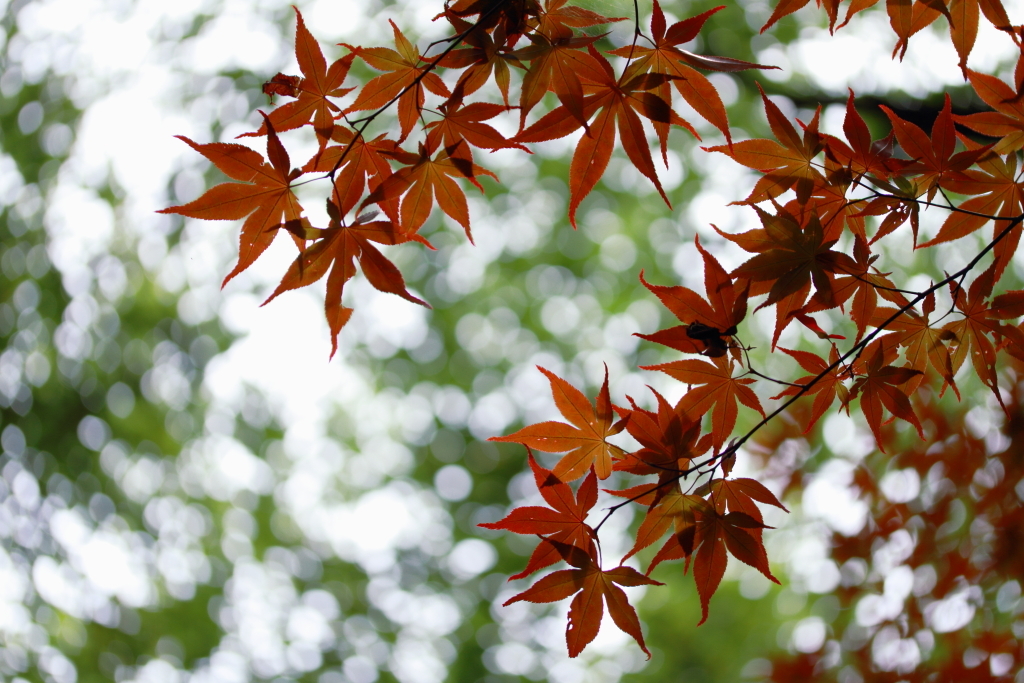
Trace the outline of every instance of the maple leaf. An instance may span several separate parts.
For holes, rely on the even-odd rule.
[[[940,16],[945,16],[949,25],[950,37],[959,57],[959,65],[966,79],[967,73],[966,63],[976,41],[981,11],[992,25],[1001,29],[1009,28],[1011,24],[1000,0],[919,0],[913,3],[909,0],[888,0],[887,7],[891,25],[899,40],[893,50],[893,57],[899,51],[901,61],[906,53],[910,37],[927,27]]]
[[[882,140],[873,141],[869,129],[854,105],[854,92],[850,88],[843,127],[847,141],[823,133],[826,156],[839,165],[848,169],[857,176],[870,175],[884,179],[888,178],[893,172],[900,170],[911,162],[893,157],[893,130]]]
[[[342,215],[347,215],[359,202],[368,186],[371,191],[379,187],[382,181],[392,175],[392,169],[387,159],[401,153],[396,141],[388,139],[385,133],[369,141],[346,127],[335,125],[330,138],[342,144],[329,146],[320,153],[316,154],[303,168],[304,173],[334,173],[334,187],[333,198]],[[378,203],[393,222],[399,222],[397,201],[382,201]]]
[[[477,91],[490,80],[492,75],[501,92],[505,106],[509,107],[510,65],[518,66],[525,69],[516,56],[507,47],[507,39],[501,27],[495,29],[493,35],[481,30],[470,30],[472,25],[456,17],[452,17],[452,24],[459,33],[467,33],[463,43],[471,47],[455,49],[442,57],[437,62],[439,67],[451,69],[467,69],[460,76],[455,88],[467,96]]]
[[[176,136],[211,161],[215,166],[229,177],[242,182],[218,184],[193,202],[164,209],[158,213],[172,213],[205,220],[234,220],[246,218],[240,233],[239,262],[223,281],[222,287],[238,274],[246,269],[265,251],[277,234],[277,229],[283,222],[299,220],[302,209],[291,189],[291,182],[303,173],[297,169],[291,170],[289,157],[268,118],[263,114],[268,125],[267,146],[268,165],[258,152],[242,145],[230,143],[216,143],[198,144],[184,136]]]
[[[677,486],[669,487],[662,486],[658,490],[659,495],[649,506],[648,510],[636,533],[636,542],[623,558],[622,563],[637,553],[659,541],[667,531],[672,530],[672,535],[652,561],[647,571],[648,576],[659,563],[665,560],[670,553],[674,555],[677,548],[687,556],[693,552],[698,517],[711,508],[701,496],[682,493]],[[626,492],[612,492],[620,496]]]
[[[556,406],[570,424],[548,421],[525,427],[511,435],[490,438],[489,441],[518,443],[547,452],[556,453],[566,453],[553,469],[553,475],[563,482],[572,481],[581,477],[593,466],[600,480],[611,476],[613,460],[622,457],[624,452],[621,448],[608,442],[607,438],[621,432],[626,425],[625,419],[613,423],[613,410],[609,395],[607,367],[604,381],[593,406],[579,390],[543,367],[537,367],[549,380]]]
[[[600,81],[602,68],[593,55],[581,49],[591,46],[601,36],[566,36],[550,38],[542,34],[529,34],[528,37],[533,44],[513,52],[517,60],[530,62],[530,66],[523,79],[520,100],[520,129],[524,128],[527,115],[540,101],[547,92],[552,91],[566,110],[580,126],[586,127],[588,118],[584,110],[584,95],[582,78],[592,81]]]
[[[893,415],[915,426],[920,437],[924,438],[923,430],[911,404],[905,389],[899,388],[921,372],[910,367],[898,367],[891,365],[891,354],[884,345],[875,346],[866,359],[857,364],[862,366],[863,373],[850,389],[850,400],[860,397],[860,407],[881,451],[885,453],[884,442],[881,433],[883,407]]]
[[[478,166],[451,158],[447,149],[441,149],[434,157],[432,147],[420,143],[419,155],[397,150],[390,155],[407,165],[394,172],[363,200],[362,206],[383,203],[402,197],[400,214],[402,229],[408,233],[415,233],[426,221],[430,214],[435,198],[440,209],[462,226],[468,238],[472,241],[468,204],[464,193],[454,178],[467,179],[483,193],[483,188],[475,177],[481,175],[487,175],[497,180],[497,176],[491,172]]]
[[[584,520],[597,501],[597,479],[592,469],[579,488],[574,499],[571,488],[552,473],[538,464],[530,451],[528,456],[538,489],[544,499],[551,507],[529,506],[515,508],[503,519],[493,523],[484,523],[477,525],[484,528],[507,530],[515,533],[537,535],[545,537],[532,554],[524,570],[510,577],[509,581],[523,578],[538,570],[556,563],[562,559],[556,543],[572,545],[592,556],[596,555],[595,532]]]
[[[766,528],[762,522],[743,512],[734,511],[723,515],[711,507],[698,517],[696,525],[695,542],[698,546],[694,559],[694,574],[702,609],[702,618],[698,626],[707,620],[710,600],[720,584],[728,561],[727,551],[739,560],[755,568],[776,584],[781,583],[771,574],[763,543],[751,531]]]
[[[788,296],[798,292],[813,282],[819,301],[831,307],[835,305],[833,282],[836,271],[856,272],[856,263],[846,254],[832,250],[837,240],[825,241],[821,225],[816,215],[811,214],[803,227],[783,211],[773,216],[754,205],[764,227],[764,242],[753,247],[761,251],[734,270],[731,277],[748,279],[755,283],[771,284],[767,299],[757,308],[763,308],[779,302]],[[779,322],[784,319],[780,311]]]
[[[866,242],[859,234],[854,241],[854,259],[855,269],[851,270],[842,267],[850,263],[840,264],[836,270],[840,273],[848,273],[832,280],[832,302],[827,302],[817,295],[804,307],[803,313],[807,314],[832,308],[850,303],[850,316],[858,328],[857,341],[862,338],[878,305],[879,295],[899,306],[907,305],[908,301],[889,279],[886,274],[878,273],[872,266],[878,255],[872,255]]]
[[[906,385],[906,393],[911,394],[916,390],[924,378],[924,373],[930,364],[946,383],[960,396],[953,377],[954,372],[951,357],[947,343],[956,337],[955,333],[947,329],[932,327],[929,318],[935,307],[934,292],[925,297],[922,316],[911,309],[905,312],[887,324],[885,329],[893,331],[879,338],[879,342],[899,345],[904,348],[906,361],[911,368],[921,373],[911,378]],[[877,327],[897,313],[897,309],[881,307],[874,312],[870,322]]]
[[[975,371],[984,384],[991,389],[1000,405],[1004,407],[996,372],[996,348],[990,337],[1005,338],[1018,349],[1024,349],[1024,333],[1019,328],[999,322],[1005,315],[1002,309],[991,309],[988,298],[991,294],[994,282],[996,263],[974,280],[967,292],[951,283],[951,292],[956,309],[965,317],[945,324],[942,329],[953,335],[951,361],[954,375],[970,354]],[[999,305],[1005,306],[1006,298]]]
[[[748,478],[736,478],[734,479],[715,479],[708,483],[708,492],[717,511],[721,514],[728,512],[741,512],[753,518],[759,522],[763,522],[763,517],[755,501],[776,507],[788,513],[789,511],[768,488],[756,480]],[[759,533],[761,529],[754,529]]]
[[[626,20],[622,17],[609,18],[587,9],[577,6],[567,4],[567,0],[546,0],[537,25],[537,31],[550,39],[557,39],[574,35],[572,28],[584,28]]]
[[[426,124],[426,146],[431,149],[444,148],[454,163],[461,166],[464,175],[469,176],[475,175],[472,169],[473,159],[471,147],[477,147],[491,150],[513,148],[529,152],[525,146],[508,140],[491,126],[482,122],[491,119],[508,110],[504,106],[490,103],[478,102],[463,105],[463,94],[457,85],[454,95],[438,108],[443,118]]]
[[[930,138],[916,125],[902,119],[886,106],[879,105],[891,121],[896,138],[903,151],[916,161],[902,171],[906,174],[921,174],[915,181],[919,195],[927,192],[930,201],[940,186],[945,187],[949,181],[970,180],[963,172],[989,151],[987,147],[982,147],[955,153],[957,139],[951,108],[951,101],[947,92],[944,105],[933,125]]]
[[[732,377],[732,361],[725,357],[717,357],[711,363],[694,359],[688,359],[650,366],[640,366],[646,370],[659,370],[692,387],[680,400],[679,407],[694,419],[712,412],[712,431],[714,446],[717,452],[729,437],[735,425],[738,413],[737,403],[741,403],[764,416],[764,411],[756,395],[748,386],[755,381],[749,377]]]
[[[875,234],[867,244],[871,245],[893,232],[909,220],[915,246],[919,229],[920,213],[921,204],[915,199],[920,193],[916,184],[901,176],[893,177],[894,185],[874,178],[875,184],[890,192],[891,196],[876,197],[867,203],[857,214],[861,218],[868,216],[885,216]]]
[[[374,78],[362,87],[355,101],[343,112],[347,114],[356,111],[373,110],[383,107],[405,89],[410,88],[398,99],[398,115],[401,131],[399,142],[403,141],[413,129],[425,102],[424,88],[439,96],[450,97],[451,93],[438,75],[428,71],[428,64],[419,65],[422,60],[417,50],[405,37],[393,21],[389,20],[393,30],[397,51],[389,48],[365,48],[342,44],[374,69],[386,72]]]
[[[815,186],[826,180],[812,161],[825,146],[818,130],[819,114],[817,110],[810,123],[806,125],[802,137],[758,84],[771,130],[778,141],[763,139],[755,139],[701,149],[710,152],[720,152],[749,168],[765,173],[743,203],[754,204],[778,197],[790,189],[795,189],[799,203],[807,203]]]
[[[607,602],[609,614],[618,627],[636,640],[641,649],[651,658],[644,641],[639,620],[625,593],[619,586],[664,585],[628,567],[621,566],[606,571],[589,555],[577,548],[558,544],[565,560],[576,569],[560,570],[541,579],[528,589],[506,601],[505,606],[520,601],[543,603],[555,602],[576,595],[570,606],[566,635],[569,657],[576,657],[597,635]]]
[[[342,110],[327,98],[340,98],[353,90],[341,88],[354,59],[354,55],[347,55],[337,60],[328,68],[322,50],[305,25],[300,11],[293,6],[297,17],[295,53],[303,77],[297,83],[297,100],[288,103],[275,110],[257,132],[243,134],[238,137],[267,135],[269,122],[278,133],[307,125],[311,120],[322,150],[326,146],[334,125],[334,119]],[[277,87],[272,91],[279,94],[290,94]],[[272,83],[282,83],[279,79],[284,74],[279,74]],[[286,81],[281,85],[287,85],[292,77],[285,76]],[[263,90],[267,93],[267,83]]]
[[[811,374],[796,380],[788,387],[772,398],[775,400],[796,394],[804,387],[814,382],[803,394],[816,396],[803,434],[808,433],[814,425],[832,405],[838,395],[843,406],[848,403],[848,391],[842,383],[846,372],[842,365],[823,375],[829,366],[837,361],[839,356],[834,344],[831,348],[828,364],[814,353],[777,347],[795,359],[803,369]]]
[[[689,465],[692,460],[707,451],[710,446],[710,438],[700,439],[700,420],[692,418],[680,409],[672,407],[660,393],[651,388],[658,405],[657,412],[647,411],[633,404],[633,409],[629,411],[618,409],[619,414],[626,418],[626,431],[639,442],[642,448],[626,455],[615,463],[614,469],[637,475],[657,474],[662,482],[674,478]]]
[[[725,57],[697,55],[677,47],[694,39],[711,16],[725,7],[720,6],[666,27],[666,20],[659,2],[654,0],[651,24],[651,35],[655,46],[648,48],[634,44],[613,50],[608,53],[632,60],[623,78],[628,78],[648,72],[671,76],[671,83],[688,104],[699,114],[722,132],[728,142],[732,142],[725,107],[717,91],[707,78],[693,67],[720,72],[733,72],[751,69],[778,69],[778,67],[762,65]],[[668,126],[656,122],[664,153],[666,149]],[[669,102],[668,82],[659,88],[658,95]]]
[[[962,172],[963,179],[955,178],[943,182],[944,188],[962,195],[976,195],[960,203],[958,211],[951,212],[944,222],[935,238],[918,246],[923,248],[950,241],[969,235],[997,217],[1004,220],[995,220],[994,234],[998,235],[1008,228],[1012,230],[994,248],[996,265],[995,280],[999,279],[1017,249],[1021,234],[1020,224],[1011,222],[1024,212],[1024,191],[1018,181],[1018,162],[1016,152],[1003,157],[990,153],[977,160],[978,169],[968,168]],[[981,146],[964,139],[969,149],[977,149]]]
[[[696,134],[671,108],[670,104],[650,91],[665,82],[665,77],[652,74],[639,75],[620,85],[607,59],[590,47],[590,54],[599,64],[601,69],[590,89],[596,91],[582,99],[583,121],[597,113],[574,153],[569,173],[570,197],[569,216],[571,224],[576,227],[575,215],[579,205],[595,186],[607,167],[614,147],[617,129],[624,151],[637,169],[654,183],[665,202],[671,206],[658,178],[639,113],[651,120],[682,126]],[[516,137],[516,142],[538,142],[561,138],[577,130],[583,124],[564,104],[543,117]]]
[[[319,280],[330,270],[325,301],[325,312],[331,332],[332,345],[331,358],[337,352],[337,336],[350,317],[353,309],[344,307],[342,301],[344,284],[355,275],[354,263],[357,259],[368,281],[379,291],[396,294],[412,302],[431,308],[428,304],[408,292],[403,277],[395,265],[383,256],[370,242],[393,245],[407,241],[390,221],[371,221],[372,215],[362,216],[350,225],[343,225],[338,207],[328,200],[327,208],[331,223],[327,229],[313,228],[306,219],[286,224],[286,228],[303,241],[311,239],[317,240],[313,245],[303,250],[291,265],[276,289],[262,305],[265,305],[284,292],[311,284]]]
[[[737,325],[745,318],[747,307],[747,287],[737,291],[732,280],[715,257],[702,246],[697,236],[694,242],[704,261],[705,290],[708,297],[707,301],[692,290],[681,286],[667,287],[649,284],[644,278],[644,272],[640,272],[640,280],[684,325],[672,327],[649,335],[635,334],[641,338],[667,346],[686,353],[699,353],[711,357],[724,356],[728,347],[725,339],[737,333]]]
[[[1024,50],[1018,62],[1015,75],[1016,89],[1012,88],[996,77],[971,70],[967,70],[967,77],[976,93],[982,100],[996,111],[954,116],[955,121],[983,135],[1001,138],[992,148],[997,154],[1007,154],[1021,149],[1024,145],[1024,77]]]

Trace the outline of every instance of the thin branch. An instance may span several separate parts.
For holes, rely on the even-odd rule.
[[[450,39],[448,45],[441,53],[431,60],[415,79],[390,100],[372,113],[351,122],[355,132],[355,136],[345,147],[331,171],[320,179],[329,178],[333,184],[335,174],[357,141],[363,138],[364,132],[375,119],[392,106],[404,95],[414,88],[418,87],[428,74],[434,71],[441,60],[460,45],[464,39],[479,27],[481,23],[504,7],[507,2],[502,2],[494,5],[481,15],[475,23],[464,31]]]
[[[677,473],[671,477],[652,485],[658,488],[678,481],[709,466],[713,468],[725,458],[735,453],[762,428],[786,410],[817,384],[853,356],[858,355],[880,334],[886,330],[888,326],[931,294],[954,281],[965,276],[1016,227],[1024,220],[1024,214],[1011,218],[1008,226],[973,257],[963,268],[916,295],[913,300],[898,309],[859,342],[829,365],[820,373],[804,384],[789,398],[743,435],[731,441],[727,448],[705,460]],[[599,523],[597,529],[618,509],[651,492],[647,491],[643,494],[627,500],[610,508]]]

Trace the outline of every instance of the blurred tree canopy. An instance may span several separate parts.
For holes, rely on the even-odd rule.
[[[669,358],[632,334],[659,329],[661,311],[635,276],[642,267],[651,282],[687,283],[696,227],[733,225],[741,177],[728,160],[699,152],[693,140],[673,133],[664,185],[677,209],[668,212],[619,152],[604,182],[583,204],[578,232],[566,224],[568,146],[530,159],[494,155],[501,184],[487,184],[487,199],[471,198],[476,247],[434,215],[425,230],[437,252],[395,249],[406,278],[435,305],[429,314],[355,283],[368,304],[344,333],[339,356],[330,365],[316,297],[294,293],[257,311],[287,255],[219,290],[236,237],[228,229],[153,214],[157,208],[192,199],[217,176],[169,136],[229,141],[264,101],[259,85],[290,61],[292,13],[286,3],[202,0],[180,2],[28,0],[9,3],[2,18],[0,69],[0,431],[0,678],[7,681],[201,683],[255,681],[337,683],[548,680],[564,683],[646,680],[730,681],[770,676],[771,662],[821,648],[828,630],[853,618],[836,593],[849,583],[826,552],[834,531],[857,535],[856,520],[829,518],[804,495],[804,511],[777,534],[770,558],[781,565],[781,590],[748,571],[731,572],[707,624],[696,630],[697,598],[690,584],[675,580],[640,603],[654,657],[648,663],[620,633],[608,629],[578,662],[565,660],[562,613],[533,606],[496,607],[511,594],[505,583],[531,549],[517,538],[477,528],[533,493],[521,448],[484,439],[551,413],[546,382],[533,368],[538,363],[594,388],[607,362],[618,391],[639,395],[653,379],[632,369]],[[767,130],[754,79],[797,114],[823,104],[826,127],[840,121],[846,94],[822,64],[823,15],[799,12],[760,36],[770,6],[750,0],[712,17],[701,52],[782,65],[783,73],[715,75],[737,139]],[[927,127],[948,91],[960,113],[983,108],[957,74],[909,64],[900,78],[871,64],[847,67],[864,95]],[[430,36],[433,4],[320,0],[301,7],[321,39],[384,41],[389,16],[414,35]],[[794,507],[834,454],[864,451],[863,436],[845,417],[825,426],[840,436],[803,451],[792,442],[745,465],[772,468],[771,456],[800,460],[804,482],[790,482]],[[1000,614],[1018,614],[1019,585],[1001,590]],[[905,267],[927,278],[943,268],[916,254]],[[664,4],[678,18],[710,9],[714,3]],[[1015,55],[981,54],[993,64],[1012,64]],[[632,8],[606,3],[598,11],[628,15]],[[613,517],[624,543],[631,518]],[[864,106],[870,125],[884,130],[883,118]],[[876,43],[869,24],[854,39]],[[720,141],[706,126],[704,145]]]

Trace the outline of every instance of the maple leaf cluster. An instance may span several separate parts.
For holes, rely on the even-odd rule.
[[[302,76],[278,74],[264,85],[266,95],[295,98],[267,114],[258,130],[239,137],[267,137],[267,163],[257,151],[239,144],[186,142],[235,182],[216,186],[198,199],[162,212],[209,220],[245,220],[240,238],[238,263],[225,279],[224,284],[254,263],[282,230],[288,232],[300,252],[267,302],[285,291],[312,284],[327,275],[325,313],[331,332],[333,357],[339,334],[354,310],[342,304],[345,284],[360,270],[373,287],[428,307],[408,290],[402,274],[376,245],[392,246],[414,241],[431,246],[419,233],[436,206],[472,239],[470,215],[462,182],[484,191],[480,178],[499,178],[476,162],[474,150],[527,149],[526,144],[555,140],[585,129],[571,164],[569,217],[574,226],[577,209],[605,172],[617,140],[634,166],[653,183],[665,201],[643,121],[656,130],[666,165],[669,128],[682,127],[699,139],[696,129],[673,110],[673,91],[729,138],[727,114],[718,92],[698,70],[729,71],[763,67],[734,59],[697,55],[677,47],[695,38],[708,18],[722,7],[668,26],[656,2],[652,47],[627,46],[602,52],[594,47],[601,37],[579,31],[618,20],[560,1],[491,4],[465,1],[450,4],[442,14],[456,32],[438,56],[423,56],[392,21],[395,48],[342,45],[350,52],[329,65],[297,8],[295,54]],[[327,227],[313,227],[292,190],[309,173],[330,180]],[[313,157],[294,169],[278,135],[309,126],[319,142]],[[397,110],[398,135],[366,136],[367,126],[393,104]],[[343,87],[356,59],[380,73],[361,86]],[[519,131],[505,136],[487,121],[518,109]],[[469,101],[492,77],[502,95],[502,102]],[[560,105],[528,125],[529,116],[547,93],[553,93]],[[629,57],[628,68],[617,77],[607,55]],[[513,72],[521,72],[518,106],[509,104]],[[458,73],[450,86],[440,74]],[[369,111],[369,115],[353,121],[352,115]]]
[[[518,578],[566,562],[508,601],[553,602],[571,597],[566,635],[569,656],[577,656],[596,636],[604,610],[647,652],[638,617],[621,587],[659,584],[649,574],[663,562],[679,560],[696,581],[704,623],[730,555],[774,581],[763,540],[765,505],[786,509],[775,494],[755,479],[731,476],[740,449],[785,411],[804,437],[829,410],[858,411],[884,453],[893,421],[907,422],[922,439],[934,438],[937,419],[927,397],[961,393],[956,376],[968,362],[1001,406],[1005,403],[996,357],[1001,350],[1024,362],[1024,290],[996,292],[1020,244],[1024,204],[1018,168],[1024,141],[1024,51],[1011,84],[967,68],[980,12],[1020,45],[998,0],[887,2],[901,57],[910,37],[941,15],[948,19],[965,77],[992,112],[955,116],[948,96],[929,133],[882,106],[892,131],[874,140],[850,93],[841,138],[819,130],[820,109],[806,121],[791,121],[762,89],[761,97],[772,138],[733,140],[722,99],[702,72],[773,68],[684,50],[719,7],[670,25],[655,0],[648,35],[637,27],[632,44],[603,50],[603,36],[582,31],[618,20],[558,0],[455,0],[438,15],[454,32],[436,55],[425,55],[392,23],[395,48],[343,45],[348,53],[329,65],[297,9],[296,56],[302,76],[278,74],[263,86],[266,94],[291,99],[263,117],[260,129],[240,137],[266,137],[266,156],[240,143],[187,143],[234,181],[216,186],[194,201],[163,211],[208,220],[242,220],[238,262],[224,283],[250,266],[285,231],[299,252],[268,300],[327,277],[325,307],[334,351],[353,310],[343,304],[344,287],[360,271],[373,287],[425,306],[381,248],[413,242],[431,247],[420,232],[436,207],[473,239],[465,187],[497,176],[480,164],[482,150],[520,149],[577,133],[569,172],[569,221],[575,226],[580,203],[599,183],[617,146],[669,204],[657,172],[657,151],[665,163],[673,126],[701,136],[674,108],[679,99],[721,132],[727,144],[706,147],[761,175],[747,196],[734,202],[756,213],[762,227],[737,234],[715,231],[749,255],[730,271],[698,238],[705,292],[641,281],[679,322],[643,338],[685,356],[642,369],[661,372],[687,388],[674,403],[653,389],[649,410],[630,397],[613,404],[607,374],[593,404],[567,381],[542,368],[564,422],[542,422],[493,440],[523,444],[541,496],[549,506],[516,507],[502,520],[484,526],[538,537],[538,545]],[[905,289],[878,266],[882,246],[909,229],[916,250],[954,243],[971,255],[965,266],[920,290]],[[773,378],[755,368],[743,338],[751,316],[775,310],[770,348],[792,359],[806,374],[791,381]],[[611,569],[604,568],[599,535],[604,518],[629,504],[646,509],[631,550]],[[314,226],[293,191],[307,174],[328,184],[326,228]],[[280,135],[310,126],[318,144],[312,157],[294,168]],[[614,475],[641,483],[607,493],[622,499],[594,526],[587,520],[598,499],[598,485]],[[794,322],[823,343],[815,350],[782,348],[781,336]],[[918,240],[923,210],[949,212],[932,239]],[[356,59],[380,74],[361,85],[345,86]],[[370,138],[368,128],[393,105],[396,127]],[[765,28],[807,3],[782,0]],[[532,449],[562,455],[550,471],[536,462]],[[506,114],[517,132],[505,135],[488,122]],[[501,101],[474,100],[492,78]],[[826,330],[849,318],[853,340]],[[991,238],[976,251],[978,232],[992,224]],[[875,3],[854,1],[845,19]],[[839,3],[824,3],[834,28]],[[628,564],[648,557],[645,573]],[[812,397],[803,411],[794,406],[803,396]],[[963,131],[994,139],[985,145]]]
[[[814,397],[810,410],[802,413],[801,437],[835,405],[848,412],[857,406],[883,454],[890,440],[882,432],[895,418],[907,422],[925,439],[924,424],[915,405],[922,386],[959,393],[955,377],[969,357],[979,379],[1003,402],[996,364],[997,350],[1024,360],[1023,290],[993,294],[1019,243],[1023,221],[1015,129],[985,130],[1001,140],[984,146],[956,131],[956,123],[978,130],[978,116],[954,117],[948,96],[929,134],[883,107],[893,130],[881,140],[873,140],[850,95],[842,138],[820,132],[818,112],[798,129],[762,91],[762,99],[773,139],[745,140],[708,148],[762,174],[747,197],[736,202],[755,210],[763,227],[738,234],[718,233],[751,255],[730,272],[696,239],[703,262],[705,297],[686,287],[643,283],[681,323],[642,337],[691,357],[642,368],[662,372],[688,387],[674,405],[654,391],[657,411],[645,410],[628,396],[629,409],[611,404],[607,375],[593,406],[574,388],[545,369],[558,408],[569,423],[545,422],[496,439],[564,455],[549,473],[530,459],[542,494],[587,475],[574,500],[566,487],[559,497],[559,529],[536,524],[541,508],[519,508],[489,527],[540,536],[540,544],[519,579],[562,558],[578,569],[547,576],[511,600],[552,601],[573,594],[547,590],[552,585],[581,587],[582,560],[569,560],[569,551],[597,567],[601,556],[597,529],[585,521],[594,504],[594,478],[607,479],[614,470],[657,480],[608,493],[625,498],[605,515],[631,503],[647,508],[633,546],[621,562],[660,542],[644,576],[665,560],[684,560],[684,573],[692,566],[704,620],[730,554],[773,580],[762,539],[764,519],[757,502],[785,509],[774,494],[754,479],[729,477],[738,449],[771,419],[805,395]],[[966,238],[991,223],[992,239],[964,269],[921,291],[901,289],[877,266],[879,243],[908,223],[916,248],[924,249]],[[739,336],[753,299],[755,310],[776,309],[772,348],[789,355],[807,374],[787,383],[756,371]],[[827,354],[777,347],[782,331],[796,322],[827,343]],[[855,340],[845,353],[836,345],[844,336],[827,333],[817,319],[830,310],[844,313],[856,328]],[[940,195],[949,214],[933,239],[918,243],[919,215]],[[570,607],[568,638],[570,656],[581,651],[581,606],[597,599],[577,597]],[[784,385],[773,399],[782,403],[768,415],[752,386],[759,381]],[[632,626],[632,611],[608,604],[616,623],[646,649],[642,636]],[[624,431],[641,447],[631,453],[608,439]],[[741,408],[753,412],[754,428],[735,434]],[[991,252],[992,263],[968,285],[965,277]],[[933,322],[938,296],[947,296],[948,312]],[[971,71],[972,84],[990,83]],[[841,241],[852,245],[852,254],[839,249]],[[583,645],[594,636],[585,630]]]

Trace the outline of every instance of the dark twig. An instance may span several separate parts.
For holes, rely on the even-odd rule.
[[[1024,214],[1007,219],[1010,223],[962,268],[917,295],[909,302],[898,309],[859,342],[831,363],[820,373],[804,384],[789,398],[744,434],[731,442],[724,450],[664,480],[652,485],[658,488],[674,483],[709,466],[713,468],[725,458],[734,454],[763,427],[785,411],[819,382],[852,357],[859,356],[868,345],[892,323],[931,294],[960,278],[964,277],[1017,226],[1024,220]],[[631,498],[608,508],[605,515],[595,528],[599,528],[617,510],[648,494],[650,489],[642,494]]]

